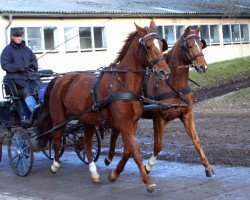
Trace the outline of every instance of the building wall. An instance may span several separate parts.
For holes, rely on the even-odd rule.
[[[141,26],[149,26],[150,20],[149,18],[139,19],[128,19],[124,18],[120,19],[111,19],[107,18],[99,19],[66,19],[68,18],[60,19],[51,19],[45,18],[35,19],[29,18],[17,19],[13,17],[11,27],[40,27],[53,26],[58,28],[58,37],[60,46],[58,47],[58,51],[52,51],[52,53],[43,54],[47,52],[37,52],[36,55],[38,59],[39,67],[45,69],[51,69],[56,72],[64,72],[94,69],[106,66],[113,62],[124,41],[129,33],[135,30],[134,22]],[[104,50],[100,51],[96,51],[80,52],[82,51],[66,53],[64,43],[64,27],[68,26],[84,27],[88,26],[92,27],[99,26],[106,26],[107,48]],[[203,52],[208,63],[211,63],[235,58],[245,56],[250,56],[250,47],[249,43],[243,44],[224,45],[222,43],[212,46],[208,46]],[[160,26],[169,25],[199,25],[220,24],[218,25],[241,23],[248,24],[248,28],[250,28],[250,19],[229,19],[187,18],[156,18],[155,21],[156,25]],[[5,35],[5,28],[8,24],[9,20],[5,18],[0,18],[0,38],[2,38],[0,42],[0,53],[6,44]],[[6,72],[0,70],[0,80]],[[222,35],[222,30],[220,27],[220,35]],[[9,28],[7,33],[9,34]],[[6,38],[9,40],[9,36]]]

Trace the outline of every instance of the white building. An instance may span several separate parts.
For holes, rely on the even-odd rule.
[[[49,68],[57,72],[79,71],[89,69],[96,69],[100,67],[106,66],[114,60],[129,32],[135,30],[134,22],[141,26],[148,26],[151,18],[153,18],[158,27],[159,35],[167,40],[169,47],[175,43],[178,38],[183,32],[184,27],[190,25],[194,27],[200,27],[201,31],[201,35],[206,41],[208,46],[204,51],[206,60],[210,63],[250,55],[250,0],[236,0],[232,1],[224,0],[178,0],[115,0],[43,0],[39,1],[33,0],[1,0],[0,7],[0,53],[10,40],[10,30],[14,27],[23,27],[25,31],[24,39],[26,43],[34,52],[37,56],[40,68]],[[0,70],[0,80],[5,73],[3,70]]]

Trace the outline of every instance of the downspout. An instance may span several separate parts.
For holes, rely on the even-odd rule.
[[[12,15],[9,15],[9,22],[7,26],[5,28],[5,35],[6,45],[8,45],[8,32],[7,31],[10,26],[12,23]]]

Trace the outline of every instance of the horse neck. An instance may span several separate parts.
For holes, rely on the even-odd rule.
[[[168,81],[169,79],[170,84],[177,90],[183,89],[184,88],[188,86],[189,72],[189,68],[184,66],[187,66],[189,63],[185,60],[185,56],[183,53],[182,48],[180,43],[178,43],[167,53],[166,58],[168,64],[171,68],[171,72]]]
[[[138,47],[136,48],[130,47],[127,52],[126,54],[120,62],[117,67],[117,69],[126,70],[145,70],[145,66],[144,68],[139,62],[138,53]],[[143,82],[144,76],[144,72],[129,72],[127,73],[120,73],[119,75],[123,82],[128,88],[134,92],[140,92],[142,89]],[[140,56],[142,56],[141,53]]]

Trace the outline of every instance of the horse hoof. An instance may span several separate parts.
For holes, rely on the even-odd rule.
[[[154,192],[156,189],[156,184],[152,184],[147,187],[147,191],[150,193]]]
[[[144,167],[146,171],[147,175],[148,174],[150,173],[149,169],[148,171],[145,164]]]
[[[96,184],[102,183],[101,182],[101,181],[100,177],[91,177],[91,181]]]
[[[53,171],[52,167],[50,167],[50,171],[52,174],[56,174],[57,172],[58,171]]]
[[[208,169],[210,170],[205,170],[206,176],[209,177],[214,177],[215,175],[215,174],[213,170],[214,169]]]
[[[108,178],[109,181],[112,182],[116,181],[117,177],[115,174],[114,170],[112,170],[109,175]]]
[[[105,161],[105,165],[108,166],[111,162],[111,160],[107,157],[106,156],[104,163]]]

